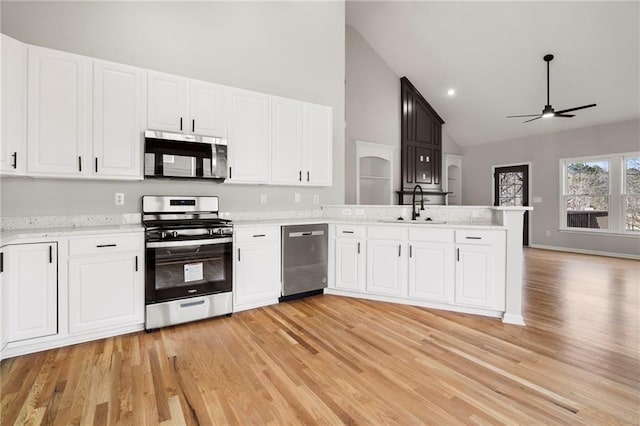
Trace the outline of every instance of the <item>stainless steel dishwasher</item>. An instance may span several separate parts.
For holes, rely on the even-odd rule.
[[[328,224],[314,224],[312,225],[295,225],[282,227],[282,294],[281,301],[301,297],[308,295],[321,293],[323,288],[327,287],[328,262]]]

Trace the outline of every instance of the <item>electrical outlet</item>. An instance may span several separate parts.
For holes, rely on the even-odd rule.
[[[124,205],[124,193],[115,193],[115,205]]]
[[[313,197],[313,204],[319,204],[319,195],[317,194],[316,193]]]
[[[347,209],[349,208],[345,209],[342,209],[342,215],[345,216],[351,216],[351,209]]]
[[[538,196],[534,196],[533,199],[533,203],[542,203],[542,197]]]
[[[548,229],[545,233],[546,237],[550,237],[551,234],[549,230]]]
[[[294,196],[294,202],[296,203],[300,203],[301,201],[301,197],[300,193],[295,193]]]
[[[266,193],[262,193],[261,195],[260,193],[260,204],[265,205],[266,205],[268,201]]]
[[[357,216],[364,216],[365,214],[365,210],[363,209],[355,209],[354,215],[355,214]]]

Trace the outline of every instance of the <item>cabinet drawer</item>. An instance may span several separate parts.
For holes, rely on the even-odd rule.
[[[409,229],[409,241],[432,242],[441,242],[448,243],[453,241],[453,235],[454,231],[449,229],[434,229],[417,228],[413,229]]]
[[[368,238],[375,239],[403,240],[407,239],[407,229],[402,227],[397,227],[371,226],[367,228]]]
[[[280,227],[272,227],[270,228],[262,228],[240,229],[235,229],[235,243],[241,243],[251,242],[272,241],[280,239]]]
[[[494,230],[495,231],[479,230],[459,230],[455,232],[455,242],[463,244],[482,244],[484,245],[489,244],[504,243],[504,238],[505,234],[504,231]]]
[[[364,228],[360,226],[344,225],[336,225],[336,229],[335,234],[336,237],[345,238],[362,238],[365,232]]]
[[[72,238],[69,242],[69,252],[70,256],[79,255],[85,255],[116,252],[133,251],[139,251],[143,250],[144,244],[142,235],[106,235]]]

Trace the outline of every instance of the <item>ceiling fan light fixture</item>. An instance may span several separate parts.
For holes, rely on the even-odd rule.
[[[449,90],[448,88],[447,94],[450,96],[454,96],[456,93],[455,89],[451,88]]]
[[[555,114],[552,112],[547,112],[542,114],[542,118],[549,118],[554,116]]]

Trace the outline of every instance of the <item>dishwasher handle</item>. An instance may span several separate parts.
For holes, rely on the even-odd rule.
[[[294,238],[312,236],[321,236],[325,234],[325,230],[316,230],[316,231],[296,232],[290,232],[288,235],[289,238]]]

